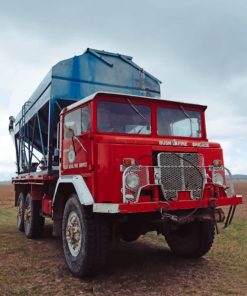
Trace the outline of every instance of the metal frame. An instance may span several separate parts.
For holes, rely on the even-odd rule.
[[[167,166],[129,166],[123,171],[122,178],[122,187],[123,203],[138,203],[140,198],[141,190],[149,186],[160,186],[162,192],[165,200],[169,201],[177,201],[174,199],[170,199],[166,198],[165,189],[162,184],[160,180],[160,168],[170,168]],[[146,175],[146,183],[141,184],[134,190],[129,190],[129,189],[126,183],[126,179],[129,173],[133,172],[138,175],[138,172],[142,172],[140,171],[144,171]],[[224,166],[221,171],[225,174],[224,171],[228,174],[229,178],[225,183],[225,192],[228,197],[235,196],[234,187],[231,172]],[[207,184],[207,180],[208,176],[206,174],[202,174],[203,181],[201,191],[202,197],[204,193],[205,185]],[[154,173],[153,178],[154,182],[150,182],[150,169],[152,169]],[[211,166],[204,166],[204,165],[200,167],[203,171],[207,169],[211,168]],[[186,167],[184,166],[170,166],[170,167],[174,167],[182,169]],[[195,201],[201,198],[194,199],[191,194],[190,199]],[[191,166],[186,166],[187,167],[191,168]],[[216,169],[217,172],[220,171]],[[130,193],[127,192],[130,191]]]
[[[32,161],[34,157],[40,165],[42,159],[46,168],[47,166],[47,173],[51,174],[53,170],[52,161],[54,150],[57,146],[58,141],[54,144],[54,135],[59,136],[57,132],[59,117],[55,115],[60,113],[63,107],[59,101],[66,101],[74,102],[74,99],[62,99],[53,99],[49,101],[49,108],[48,129],[44,125],[42,128],[40,113],[42,112],[42,108],[36,112],[36,114],[30,119],[26,122],[26,116],[29,110],[28,108],[30,104],[30,102],[25,103],[22,108],[22,115],[20,119],[16,125],[18,128],[18,132],[14,134],[14,139],[16,150],[17,174],[29,173],[33,172],[34,169]],[[43,157],[38,156],[34,150],[38,151]],[[37,147],[37,140],[39,143],[39,147]],[[43,108],[47,108],[47,104]],[[45,138],[46,132],[47,134],[47,138]],[[65,105],[69,105],[66,102]]]

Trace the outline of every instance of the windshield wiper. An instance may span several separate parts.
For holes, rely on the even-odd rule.
[[[184,109],[182,105],[179,106],[182,111],[187,118],[189,119],[190,123],[190,136],[191,138],[193,133],[192,130],[192,119],[189,115]]]
[[[143,114],[141,114],[141,113],[137,108],[131,101],[131,100],[127,98],[126,101],[127,99],[127,101],[135,112],[143,119],[147,122],[147,120]]]
[[[145,127],[147,126],[148,128],[149,124],[148,119],[139,111],[137,107],[133,104],[129,98],[126,98],[127,101],[131,107],[145,122],[146,126],[145,126],[145,125],[140,128],[137,132],[137,134],[139,134],[143,131]]]

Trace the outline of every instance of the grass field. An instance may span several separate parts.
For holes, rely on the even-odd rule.
[[[15,226],[16,212],[13,206],[13,189],[11,185],[0,185],[0,295],[247,295],[247,209],[246,204],[239,207],[232,225],[216,237],[213,247],[207,255],[198,260],[187,260],[175,257],[168,248],[162,236],[157,236],[153,233],[142,237],[135,243],[122,243],[112,248],[108,264],[103,274],[93,278],[79,279],[72,277],[64,262],[61,241],[52,237],[51,232],[51,223],[46,223],[44,238],[39,240],[29,240],[21,233],[17,231]],[[237,192],[247,196],[247,182],[237,182],[236,186]]]

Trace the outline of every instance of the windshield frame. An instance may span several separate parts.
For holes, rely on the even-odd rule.
[[[104,94],[104,95],[97,98],[94,103],[95,108],[94,109],[94,123],[95,121],[94,129],[97,134],[103,134],[115,136],[132,137],[140,137],[164,139],[164,138],[171,139],[197,140],[208,141],[207,137],[205,117],[205,111],[207,107],[203,105],[165,100],[147,98],[143,97],[143,98],[125,95]],[[101,131],[97,129],[98,122],[97,113],[98,106],[98,102],[103,101],[124,103],[128,103],[126,99],[130,99],[133,104],[138,107],[138,105],[145,105],[151,108],[151,134],[136,134],[120,133],[116,133]],[[183,111],[195,111],[200,113],[201,119],[201,136],[199,137],[176,136],[170,135],[163,136],[158,134],[158,127],[157,123],[158,113],[158,108],[180,109],[182,105]]]

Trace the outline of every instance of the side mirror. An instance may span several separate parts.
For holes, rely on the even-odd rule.
[[[64,134],[66,139],[72,139],[75,135],[75,129],[74,124],[65,124],[64,130],[65,128],[65,132]]]
[[[9,133],[12,133],[14,130],[14,126],[15,118],[12,116],[10,116],[9,119]]]

